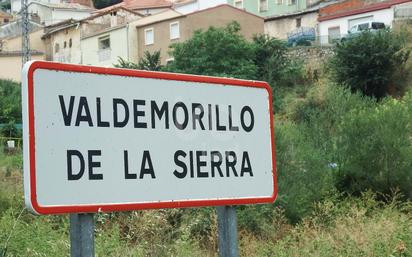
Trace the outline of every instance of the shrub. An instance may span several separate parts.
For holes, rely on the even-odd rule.
[[[412,176],[411,172],[412,168],[412,143],[411,139],[412,131],[412,96],[409,94],[401,100],[393,99],[387,99],[381,104],[375,106],[353,110],[344,116],[338,128],[337,153],[339,166],[338,181],[338,188],[343,191],[353,194],[357,194],[368,189],[383,193],[389,193],[392,189],[397,188],[406,196],[412,199]]]
[[[192,38],[184,42],[172,44],[170,53],[174,57],[174,61],[165,67],[165,70],[172,72],[205,75],[228,77],[233,77],[245,79],[254,79],[256,76],[256,67],[253,61],[254,57],[254,50],[252,45],[239,33],[240,29],[240,25],[236,22],[231,22],[224,28],[209,27],[206,31],[199,30],[195,32]]]
[[[364,32],[345,41],[337,44],[334,50],[335,54],[332,58],[330,64],[330,69],[332,77],[336,82],[349,88],[354,92],[359,91],[366,95],[380,99],[403,85],[403,81],[398,79],[407,76],[399,76],[398,71],[404,71],[405,64],[409,56],[410,51],[405,48],[406,42],[404,33],[397,33],[384,30],[377,32]]]
[[[0,80],[0,124],[3,124],[11,122],[21,123],[21,88],[19,84],[8,80]]]
[[[330,162],[322,149],[315,147],[313,139],[305,126],[287,122],[276,125],[276,149],[277,169],[279,192],[277,202],[284,210],[287,217],[293,222],[297,222],[312,212],[312,204],[323,199],[334,191],[333,176],[333,170],[328,165]]]

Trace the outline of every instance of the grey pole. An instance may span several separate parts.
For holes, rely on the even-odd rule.
[[[236,210],[234,206],[222,206],[217,208],[218,221],[219,251],[219,257],[238,257],[238,249],[237,226],[237,221]]]
[[[71,257],[95,257],[94,248],[94,218],[93,214],[70,214],[70,231],[71,253]]]
[[[30,53],[29,32],[29,26],[30,26],[28,14],[28,7],[27,0],[21,0],[21,14],[22,34],[22,66],[28,61],[30,61],[31,57]]]

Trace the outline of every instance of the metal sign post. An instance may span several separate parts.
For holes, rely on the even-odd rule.
[[[71,253],[71,257],[95,257],[94,250],[94,214],[70,214],[70,231]]]
[[[218,207],[217,206],[218,224],[219,248],[219,257],[238,257],[238,252],[237,229],[237,221],[236,210],[234,206],[222,206]]]

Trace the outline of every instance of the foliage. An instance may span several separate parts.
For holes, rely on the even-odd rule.
[[[405,48],[406,44],[406,37],[404,33],[397,33],[385,30],[377,32],[364,32],[337,44],[334,50],[335,54],[330,63],[330,73],[336,82],[349,88],[354,92],[359,91],[365,95],[381,99],[386,95],[392,93],[403,86],[405,75],[405,64],[409,56],[410,51]]]
[[[149,51],[144,51],[144,56],[140,59],[138,64],[125,60],[121,57],[118,57],[118,63],[114,64],[114,67],[120,68],[135,69],[145,70],[152,71],[158,71],[163,67],[161,66],[160,49],[159,51],[155,51],[152,55]]]
[[[174,61],[165,67],[165,70],[172,72],[183,73],[229,77],[233,77],[245,79],[255,79],[257,70],[254,61],[254,48],[243,36],[239,34],[240,26],[237,22],[232,22],[224,28],[209,27],[206,31],[199,30],[195,32],[192,38],[184,42],[172,44],[170,53],[174,57]]]
[[[139,69],[153,71],[159,71],[162,67],[161,65],[160,50],[159,51],[155,51],[152,55],[149,51],[145,51],[144,54],[145,55],[141,58],[140,59],[138,65]]]
[[[20,85],[16,83],[9,80],[0,80],[0,124],[4,123],[8,123],[11,121],[17,122],[21,122],[21,89]]]
[[[411,215],[412,211],[410,203],[402,203],[396,197],[388,199],[387,204],[376,200],[376,195],[366,194],[359,198],[349,198],[343,199],[339,197],[328,199],[318,204],[316,209],[310,217],[306,218],[303,222],[286,232],[284,236],[279,240],[274,235],[272,240],[262,240],[252,237],[246,238],[245,247],[242,254],[246,256],[272,256],[276,257],[305,256],[333,257],[344,256],[381,256],[406,257],[412,255],[412,222]],[[278,233],[278,229],[272,233]]]
[[[135,63],[125,60],[121,57],[118,57],[118,63],[114,64],[113,63],[114,67],[118,68],[135,69],[139,69],[138,65]]]
[[[94,7],[98,9],[100,9],[117,4],[123,1],[119,0],[93,0]]]
[[[371,189],[377,192],[388,193],[396,187],[406,196],[412,199],[412,158],[412,143],[411,139],[412,131],[412,95],[409,94],[400,100],[394,99],[386,99],[382,104],[368,108],[362,108],[354,110],[344,116],[338,128],[337,153],[339,160],[338,186],[340,190],[354,194],[358,194],[367,189]]]
[[[334,191],[333,178],[333,169],[328,166],[330,161],[323,149],[316,147],[315,140],[312,136],[311,131],[303,125],[299,125],[289,122],[283,122],[277,124],[275,132],[276,138],[276,153],[277,165],[278,187],[278,195],[277,204],[283,208],[286,216],[293,222],[297,222],[312,212],[313,203],[322,200]]]
[[[303,79],[303,63],[291,58],[287,54],[287,47],[286,43],[277,39],[262,34],[260,35],[254,36],[253,40],[255,47],[255,63],[258,70],[257,74],[259,79],[265,81],[269,82],[271,86],[275,88],[280,87],[290,87],[299,84]]]

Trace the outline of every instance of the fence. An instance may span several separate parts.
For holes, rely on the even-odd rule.
[[[22,138],[6,137],[0,137],[0,149],[3,149],[13,151],[18,151],[22,150]]]

